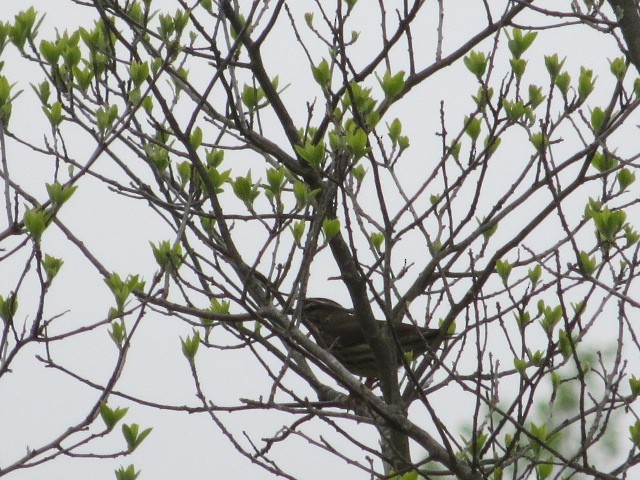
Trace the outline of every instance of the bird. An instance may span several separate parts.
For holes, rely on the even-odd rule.
[[[302,303],[301,313],[313,337],[320,346],[330,351],[343,366],[356,376],[378,379],[380,375],[373,351],[365,336],[354,310],[346,308],[332,300],[324,298],[305,298]],[[397,351],[396,368],[403,366],[402,357],[410,351],[413,358],[435,350],[446,336],[440,330],[403,323],[393,324],[393,329],[401,350]],[[380,328],[389,328],[389,323],[382,320],[375,320]]]

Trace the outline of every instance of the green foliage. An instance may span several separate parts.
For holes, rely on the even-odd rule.
[[[17,295],[14,293],[12,293],[7,296],[6,300],[1,294],[0,297],[0,318],[7,324],[11,324],[12,322],[18,307]]]
[[[111,431],[118,422],[125,416],[128,411],[128,408],[120,408],[112,409],[105,403],[100,404],[100,414],[102,419],[106,426],[108,431]]]
[[[599,212],[593,212],[591,218],[593,219],[599,239],[606,244],[611,244],[615,243],[616,236],[623,229],[626,219],[626,215],[624,211],[620,210],[610,210],[608,207]]]
[[[340,223],[339,219],[324,219],[322,227],[323,232],[327,241],[331,241],[340,231]]]
[[[639,420],[629,427],[630,437],[630,439],[635,446],[636,448],[640,448],[640,420]]]
[[[529,85],[528,91],[529,99],[529,104],[532,109],[536,108],[544,101],[546,97],[542,93],[542,87],[537,86],[532,84],[533,85]]]
[[[500,277],[506,287],[508,279],[513,267],[508,261],[499,259],[496,263],[496,271]]]
[[[606,117],[606,112],[599,107],[595,107],[591,113],[591,125],[595,133],[601,132],[605,125]]]
[[[549,335],[551,335],[555,327],[558,323],[563,317],[563,311],[562,306],[559,305],[554,308],[549,307],[545,306],[542,312],[543,318],[539,321],[544,331]]]
[[[104,280],[107,285],[113,294],[116,301],[118,315],[121,314],[124,310],[125,303],[133,291],[142,291],[144,288],[145,282],[139,279],[139,275],[128,275],[124,282],[119,275],[114,272],[109,277]]]
[[[51,256],[46,253],[41,263],[47,277],[47,281],[50,283],[55,277],[58,273],[62,266],[64,262],[62,259]]]
[[[512,71],[518,80],[522,80],[521,79],[525,71],[527,65],[527,61],[523,59],[519,59],[513,58],[515,59],[510,59],[510,63]]]
[[[108,108],[104,107],[100,107],[96,112],[96,124],[99,131],[101,137],[105,138],[108,131],[112,128],[113,124],[118,117],[118,105],[113,105]]]
[[[136,480],[141,472],[139,471],[135,471],[134,465],[130,465],[125,468],[121,466],[118,470],[115,471],[116,479],[119,480]]]
[[[33,240],[36,244],[39,244],[43,234],[49,223],[49,214],[45,211],[39,208],[35,208],[26,211],[23,218],[23,221],[25,229],[31,236]]]
[[[387,101],[391,101],[397,97],[401,93],[404,88],[404,78],[405,72],[401,71],[394,75],[393,76],[388,70],[384,75],[382,79],[378,79]]]
[[[587,275],[591,275],[595,272],[597,265],[597,261],[594,257],[590,257],[587,252],[581,251],[579,257],[579,263],[582,271]]]
[[[379,253],[380,253],[381,249],[381,247],[385,239],[384,234],[380,232],[374,232],[370,234],[370,241],[375,250]]]
[[[235,181],[231,181],[234,193],[239,199],[243,201],[248,208],[252,208],[253,203],[258,196],[260,192],[258,188],[258,184],[252,181],[251,172],[249,171],[245,177],[237,177]]]
[[[37,30],[42,20],[41,18],[36,24],[37,13],[32,6],[28,10],[19,12],[14,18],[14,22],[9,31],[9,38],[14,45],[22,52],[24,52],[24,47],[27,41],[33,42],[37,35]]]
[[[0,74],[0,121],[5,129],[8,125],[12,111],[12,103],[17,95],[12,97],[11,94],[12,85],[10,85],[6,77]]]
[[[530,47],[537,36],[537,32],[528,32],[524,34],[519,28],[514,28],[512,31],[512,35],[509,39],[508,43],[508,47],[511,53],[515,59],[519,59],[526,50]]]
[[[628,66],[624,57],[618,57],[609,61],[611,74],[612,73],[618,81],[622,81],[626,74]]]
[[[551,78],[551,81],[555,83],[556,78],[560,73],[566,59],[561,60],[560,62],[557,54],[547,55],[544,57],[545,61],[545,65],[548,72]]]
[[[629,380],[629,384],[631,392],[631,394],[633,398],[637,398],[640,394],[640,379],[638,379],[634,374]]]
[[[359,128],[358,128],[353,132],[347,132],[345,136],[346,145],[347,149],[353,156],[356,161],[366,155],[369,151],[367,135],[365,131]]]
[[[73,194],[77,190],[77,186],[68,185],[64,186],[57,182],[52,184],[46,184],[46,188],[50,199],[53,204],[57,207],[62,206]]]
[[[295,149],[298,154],[302,158],[308,162],[313,167],[318,170],[322,169],[325,159],[325,144],[322,142],[318,142],[317,144],[313,144],[309,141],[307,141],[304,146],[295,145]]]
[[[51,107],[43,106],[42,108],[50,123],[53,128],[57,128],[61,124],[64,119],[62,112],[62,104],[59,102],[54,102]]]
[[[182,339],[181,337],[181,343],[183,355],[186,357],[189,362],[193,362],[199,346],[200,344],[200,337],[199,332],[194,332],[193,336]]]
[[[486,71],[488,64],[488,58],[483,52],[471,51],[469,55],[465,56],[463,60],[467,69],[479,79],[483,76]]]
[[[568,92],[571,85],[571,77],[568,72],[563,72],[557,74],[554,79],[554,83],[558,88],[564,97],[566,97]]]
[[[533,269],[529,269],[528,272],[528,277],[531,283],[534,288],[538,283],[541,277],[542,271],[542,267],[538,263]]]
[[[592,70],[581,67],[580,72],[578,83],[578,92],[580,101],[584,101],[593,91],[595,87],[595,82],[596,80],[593,76],[593,72]]]
[[[620,192],[625,191],[629,186],[635,182],[636,177],[634,171],[633,173],[630,169],[626,168],[621,168],[616,177],[619,184],[619,188]]]
[[[111,329],[109,332],[110,337],[119,349],[122,349],[127,334],[126,327],[124,321],[115,321],[111,323]],[[112,308],[110,312],[110,318],[113,318],[121,313],[116,310],[117,309]]]
[[[331,70],[327,61],[324,58],[317,67],[312,65],[311,67],[313,76],[315,80],[321,87],[326,88],[330,87],[331,79]]]
[[[162,271],[166,272],[172,275],[176,275],[187,254],[183,254],[181,243],[173,243],[167,240],[164,241],[160,242],[156,245],[150,242],[155,260],[156,260]]]
[[[302,237],[305,231],[306,225],[304,221],[298,221],[293,223],[294,224],[290,227],[293,235],[295,244],[299,247],[302,247]]]
[[[546,149],[548,145],[548,139],[544,133],[540,132],[536,132],[531,135],[530,140],[534,147],[538,153],[543,153]]]
[[[476,117],[470,119],[465,116],[465,124],[467,125],[465,129],[465,133],[475,142],[480,134],[481,128],[481,119]]]
[[[122,432],[126,442],[127,446],[129,452],[133,452],[144,440],[151,432],[153,428],[148,428],[140,432],[139,429],[139,425],[134,423],[130,425],[123,424],[122,428]]]
[[[614,168],[618,165],[618,161],[613,157],[604,152],[596,152],[593,156],[591,163],[599,172],[604,172],[610,170]]]

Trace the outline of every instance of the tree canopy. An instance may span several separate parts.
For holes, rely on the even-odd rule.
[[[640,430],[636,403],[640,352],[635,321],[640,321],[638,289],[638,106],[640,102],[640,14],[637,2],[626,0],[447,2],[401,1],[79,0],[57,3],[56,8],[83,13],[81,25],[47,25],[48,17],[31,7],[0,23],[0,144],[4,219],[0,234],[0,397],[28,399],[2,408],[10,423],[32,410],[47,428],[14,427],[16,444],[0,457],[0,477],[43,471],[60,462],[117,461],[117,479],[145,478],[144,450],[154,437],[169,435],[152,427],[170,415],[184,444],[157,448],[155,462],[176,464],[187,476],[203,475],[180,454],[192,442],[209,444],[212,430],[234,447],[236,471],[251,463],[264,478],[325,478],[328,464],[342,477],[498,479],[505,478],[628,478],[638,471]],[[323,343],[303,305],[309,297],[327,297],[317,305],[339,314],[335,335]],[[370,355],[378,378],[358,378],[346,352]],[[341,320],[356,322],[357,349],[338,350],[346,340]],[[427,333],[439,341],[407,348],[405,331]],[[62,399],[57,420],[41,395],[29,396],[29,387]]]

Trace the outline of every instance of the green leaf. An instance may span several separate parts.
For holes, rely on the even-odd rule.
[[[35,243],[39,243],[43,233],[47,227],[48,220],[48,216],[47,212],[39,208],[35,208],[26,211],[23,218],[23,222],[26,230],[31,236]]]
[[[179,243],[172,244],[172,242],[167,240],[160,242],[156,245],[150,242],[155,260],[163,271],[173,275],[177,274],[180,267],[183,263],[187,254],[183,254],[181,244]]]
[[[519,59],[524,52],[529,48],[537,36],[537,32],[528,32],[523,35],[522,31],[518,28],[514,28],[512,31],[512,35],[508,42],[508,47],[510,51],[514,58]]]
[[[55,206],[58,207],[62,206],[73,194],[77,190],[77,186],[72,186],[70,185],[64,186],[57,182],[52,184],[46,184],[46,188],[50,199]]]
[[[552,55],[547,55],[543,58],[545,58],[545,66],[552,80],[554,83],[557,76],[560,72],[563,66],[566,59],[559,61],[557,53]]]
[[[306,222],[302,220],[294,223],[292,227],[290,227],[294,238],[294,241],[298,247],[301,247],[302,245],[301,241],[306,227]]]
[[[581,67],[580,72],[578,83],[578,89],[579,99],[582,101],[586,99],[594,90],[596,80],[593,76],[593,72],[592,70]]]
[[[312,12],[306,12],[304,15],[305,21],[308,27],[311,28],[312,28],[313,21],[314,15]]]
[[[554,82],[555,84],[561,92],[563,96],[567,97],[566,96],[571,85],[571,78],[568,72],[563,72],[555,76]]]
[[[148,428],[139,433],[139,425],[135,424],[128,425],[124,423],[122,427],[122,432],[130,452],[134,451],[151,432],[153,428]]]
[[[42,108],[50,123],[53,128],[57,127],[61,124],[64,119],[62,112],[62,104],[59,102],[54,102],[50,108],[43,106]]]
[[[10,293],[5,300],[1,294],[0,297],[0,318],[7,324],[11,324],[12,322],[18,307],[17,295],[14,293]]]
[[[626,220],[626,215],[624,211],[620,210],[616,210],[612,211],[606,208],[600,212],[592,212],[592,218],[600,239],[604,242],[610,244],[614,243],[616,235],[621,231]]]
[[[496,271],[502,280],[503,284],[506,285],[510,274],[512,270],[512,265],[507,261],[497,260],[496,265]]]
[[[485,242],[487,241],[494,235],[498,228],[498,224],[497,222],[492,225],[492,226],[485,230],[484,229],[482,234]],[[485,216],[481,219],[477,218],[476,216],[476,220],[479,226],[483,226],[487,221]]]
[[[544,480],[550,476],[553,470],[554,466],[554,464],[549,462],[550,463],[541,463],[536,466],[537,475],[539,480]]]
[[[449,151],[452,156],[453,156],[455,160],[459,160],[459,156],[461,149],[461,143],[457,141],[456,141],[449,147]]]
[[[538,263],[533,269],[529,269],[528,272],[528,277],[534,287],[536,286],[541,277],[542,271],[542,267]]]
[[[253,183],[250,170],[245,177],[237,177],[235,181],[232,181],[233,190],[236,196],[245,203],[248,207],[252,207],[253,203],[259,194],[258,185]]]
[[[531,323],[531,316],[529,312],[525,311],[520,313],[514,314],[517,323],[520,329],[523,330]]]
[[[327,61],[324,58],[318,65],[317,67],[312,65],[311,68],[314,79],[321,87],[325,88],[329,86],[331,81],[331,72],[330,67]]]
[[[145,282],[139,279],[139,275],[128,275],[124,282],[119,275],[115,272],[105,279],[105,282],[113,294],[117,305],[117,313],[122,313],[126,302],[131,293],[135,291],[142,291],[144,288]]]
[[[189,362],[193,362],[194,359],[199,347],[200,343],[200,337],[199,332],[195,331],[193,336],[182,339],[181,337],[182,352]]]
[[[488,59],[483,52],[472,51],[469,55],[465,56],[463,60],[467,69],[479,79],[483,76],[486,71],[488,63]]]
[[[525,106],[524,102],[520,100],[511,102],[503,98],[502,104],[508,119],[513,122],[517,121],[524,116],[527,111],[527,107]]]
[[[552,309],[551,307],[544,307],[543,312],[542,310],[543,318],[539,321],[544,330],[548,335],[551,335],[555,327],[562,318],[563,316],[563,309],[560,305]]]
[[[255,88],[249,85],[246,85],[243,87],[243,91],[241,95],[241,98],[245,106],[251,111],[255,110],[258,106],[260,101],[264,98],[264,92],[262,88]]]
[[[367,171],[366,170],[364,166],[360,164],[357,164],[351,171],[351,173],[358,183],[359,184],[361,183],[365,176]]]
[[[595,272],[597,265],[597,261],[594,257],[590,257],[587,252],[581,251],[579,255],[579,260],[580,266],[583,272],[587,275],[591,275]]]
[[[629,381],[629,385],[631,390],[631,394],[634,399],[640,395],[640,379],[638,379],[634,374]]]
[[[48,282],[52,281],[58,273],[63,264],[64,263],[62,259],[51,256],[49,254],[45,254],[44,258],[41,263],[44,270],[47,276]]]
[[[616,80],[621,81],[627,73],[627,63],[624,57],[619,57],[609,60],[609,68],[614,77],[616,77]]]
[[[542,93],[542,87],[531,84],[528,89],[529,99],[529,103],[532,109],[534,109],[542,103],[546,97]]]
[[[375,232],[370,234],[370,241],[372,245],[378,253],[380,253],[382,244],[383,244],[385,238],[383,233],[379,232]]]
[[[123,321],[119,322],[115,321],[111,323],[111,330],[108,332],[111,338],[119,349],[123,348],[124,341],[126,338],[126,326]],[[112,318],[120,314],[116,309],[112,309],[109,316]]]
[[[120,408],[112,409],[105,403],[100,404],[100,413],[101,417],[107,428],[110,432],[116,424],[127,414],[128,408]]]
[[[400,120],[396,118],[392,122],[388,127],[388,135],[394,145],[396,144],[402,132],[402,124]]]
[[[512,71],[517,79],[520,80],[524,74],[527,64],[527,60],[516,58],[512,58],[514,59],[510,59],[510,63]]]
[[[591,125],[595,133],[601,132],[605,124],[606,118],[606,112],[599,107],[595,107],[591,113]]]
[[[491,87],[487,88],[483,85],[478,88],[477,94],[474,97],[472,94],[472,98],[479,108],[484,109],[489,103],[493,95],[494,91]]]
[[[621,192],[625,191],[627,187],[634,183],[636,178],[634,173],[632,173],[629,169],[625,167],[620,170],[617,175],[617,180],[619,184],[620,193]]]
[[[192,171],[191,163],[187,159],[177,165],[177,171],[179,176],[181,180],[181,185],[184,187],[190,179]]]
[[[518,373],[522,376],[524,376],[527,368],[528,366],[528,362],[526,359],[514,358],[513,365],[514,363],[514,367]]]
[[[117,470],[115,471],[116,479],[119,480],[136,480],[141,472],[139,471],[135,472],[135,468],[133,465],[129,465],[126,469],[122,466]]]
[[[325,236],[327,241],[331,241],[340,231],[340,223],[339,219],[324,219],[322,227]]]
[[[629,427],[630,437],[630,438],[632,442],[635,446],[636,448],[640,448],[640,420],[638,420],[633,425]]]
[[[359,128],[358,127],[354,133],[350,132],[346,132],[345,138],[347,149],[353,156],[356,161],[364,156],[368,153],[369,149],[367,145],[367,135],[365,131]]]
[[[385,95],[385,99],[388,101],[395,99],[402,91],[405,85],[404,78],[405,72],[401,71],[394,75],[393,76],[388,70],[383,76],[382,80],[378,79],[379,82]]]
[[[476,117],[477,118],[471,118],[465,117],[465,124],[467,125],[465,129],[465,133],[475,142],[480,134],[481,128],[481,119]]]
[[[313,144],[309,141],[307,141],[304,146],[296,145],[294,147],[297,153],[312,166],[320,171],[324,163],[325,157],[325,146],[324,142],[318,142],[317,144]]]
[[[548,145],[548,140],[546,136],[541,132],[531,134],[530,141],[538,153],[543,153]]]
[[[39,46],[39,50],[44,59],[51,65],[57,65],[58,60],[60,56],[60,51],[57,43],[51,42],[46,40],[42,40]]]
[[[604,172],[610,170],[614,168],[618,165],[618,161],[613,157],[603,152],[596,152],[593,156],[591,163],[599,172]]]
[[[202,144],[203,138],[203,133],[200,127],[196,127],[192,132],[189,139],[192,146],[196,151]]]

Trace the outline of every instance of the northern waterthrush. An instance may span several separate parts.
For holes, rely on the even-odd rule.
[[[379,378],[379,372],[373,350],[366,338],[353,310],[345,308],[339,304],[331,300],[323,298],[308,298],[303,301],[302,308],[302,313],[307,322],[313,336],[319,345],[331,351],[334,356],[353,374],[370,378]],[[412,324],[400,323],[392,326],[399,345],[396,361],[396,367],[400,367],[402,363],[402,356],[410,352],[414,358],[436,349],[444,336],[440,334],[440,330],[416,326]],[[388,322],[377,320],[378,326],[382,328],[389,328]]]

